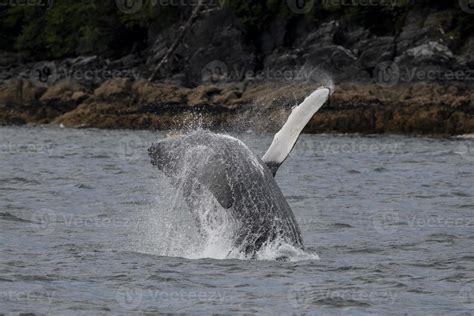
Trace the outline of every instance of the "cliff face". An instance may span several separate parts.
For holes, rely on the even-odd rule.
[[[124,7],[121,0],[100,2],[89,0],[91,5],[79,4],[71,0],[63,0],[75,7],[55,4],[40,11],[18,13],[0,6],[0,16],[7,18],[0,26],[5,37],[16,34],[5,47],[13,51],[15,47],[22,53],[0,52],[0,82],[19,77],[38,80],[46,84],[65,78],[72,78],[90,85],[96,85],[115,77],[149,78],[158,64],[162,63],[155,77],[159,81],[169,81],[190,87],[209,81],[229,82],[260,79],[264,81],[293,82],[298,75],[310,80],[313,73],[326,73],[338,83],[346,81],[365,81],[388,84],[421,81],[442,82],[474,80],[474,11],[463,1],[419,1],[397,0],[372,2],[355,0],[347,1],[243,1],[239,0],[209,1],[193,16],[197,1],[170,2],[166,5],[137,1],[136,6]],[[84,25],[83,13],[89,13],[94,19]],[[10,19],[20,24],[11,29]],[[50,62],[35,60],[45,55]],[[85,32],[86,26],[90,28],[89,37]]]
[[[223,8],[220,3],[208,3],[191,19],[194,6],[180,6],[175,19],[163,26],[163,18],[151,18],[137,28],[123,33],[123,41],[130,44],[130,34],[136,34],[141,41],[122,56],[111,46],[105,51],[89,49],[87,55],[35,61],[23,53],[0,52],[0,124],[51,123],[77,127],[130,128],[174,128],[196,119],[203,125],[218,128],[253,128],[263,130],[276,130],[288,113],[288,109],[319,85],[334,85],[338,88],[330,103],[308,126],[307,132],[332,132],[461,134],[474,132],[472,120],[474,99],[470,91],[474,81],[474,11],[463,2],[441,1],[437,3],[400,1],[367,7],[358,2],[306,1],[304,7],[297,6],[295,1],[246,1],[228,0]],[[115,10],[121,14],[117,21],[132,21],[145,10],[153,10],[149,6],[126,8],[118,6]],[[152,82],[145,81],[155,72]],[[98,45],[107,40],[98,38]],[[113,38],[121,40],[120,33]],[[110,11],[112,5],[104,5]]]

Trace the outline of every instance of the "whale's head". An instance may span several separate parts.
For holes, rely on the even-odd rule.
[[[169,134],[167,138],[161,140],[153,144],[148,150],[149,155],[152,164],[167,175],[166,176],[173,178],[179,176],[186,167],[192,169],[197,166],[205,167],[199,163],[210,158],[214,152],[212,148],[216,140],[214,134],[204,130],[200,130],[189,133],[179,134]]]
[[[174,135],[153,144],[148,150],[149,157],[151,158],[151,163],[168,176],[171,177],[179,173],[179,170],[183,168],[183,163],[187,148],[187,142],[185,142],[182,135]]]

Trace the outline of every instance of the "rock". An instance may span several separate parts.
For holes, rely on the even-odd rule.
[[[83,67],[88,67],[92,66],[93,63],[101,63],[101,62],[98,57],[99,56],[94,55],[92,56],[80,56],[76,58],[72,59],[71,59],[68,61],[72,67],[78,68]]]
[[[10,67],[19,63],[22,63],[24,59],[24,56],[21,54],[5,52],[0,52],[0,67]]]
[[[89,95],[82,91],[77,91],[72,94],[71,99],[73,101],[77,104],[79,104],[85,101],[89,96]]]
[[[360,55],[360,50],[362,47],[358,44],[362,42],[369,40],[370,36],[371,36],[370,31],[362,27],[349,25],[342,28],[342,27],[334,34],[334,38],[335,44],[340,45],[349,49],[356,55]]]
[[[401,61],[405,58],[407,59],[411,59],[413,63],[420,64],[424,63],[431,64],[429,63],[438,64],[445,64],[453,61],[454,57],[453,54],[448,47],[439,43],[435,42],[429,42],[428,44],[424,44],[407,50],[398,60]]]
[[[264,63],[264,69],[266,73],[278,71],[293,70],[300,68],[303,61],[301,57],[301,50],[287,51],[276,50],[270,55],[265,58]]]
[[[168,84],[161,84],[151,83],[146,80],[141,80],[134,83],[132,87],[132,91],[138,96],[138,102],[141,104],[185,104],[187,99],[188,94],[190,93],[190,89],[174,85]]]
[[[190,106],[207,105],[214,103],[212,101],[213,97],[220,94],[221,93],[221,89],[215,86],[213,86],[201,85],[192,90],[188,97],[188,105]]]
[[[329,46],[334,45],[334,38],[336,33],[340,27],[340,23],[337,21],[329,21],[331,22],[321,24],[316,31],[311,33],[307,35],[306,39],[302,42],[301,46],[304,48]]]
[[[469,69],[474,69],[474,36],[472,36],[466,40],[464,45],[463,45],[459,51],[459,53],[456,57],[457,62],[463,67]]]
[[[35,85],[29,80],[17,79],[19,80],[9,80],[6,85],[0,86],[0,105],[17,104],[33,104],[46,89]]]
[[[400,71],[400,81],[404,82],[423,81],[438,81],[453,80],[454,78],[445,77],[451,73],[454,76],[452,69],[456,69],[457,65],[452,52],[446,46],[436,42],[430,42],[427,44],[423,44],[419,46],[409,49],[400,56],[395,59],[395,63]]]
[[[239,91],[231,90],[232,91],[227,91],[222,93],[222,94],[215,98],[214,97],[214,101],[216,104],[224,106],[224,105],[228,107],[232,104],[239,100],[240,96],[241,98],[241,94]]]
[[[203,72],[206,70],[213,72],[214,68],[209,69],[212,62],[218,62],[224,64],[227,72],[232,78],[240,76],[248,70],[253,70],[256,65],[256,58],[254,52],[255,48],[248,46],[246,38],[245,29],[243,25],[235,15],[229,10],[218,10],[197,20],[182,42],[178,47],[166,66],[162,70],[159,76],[168,78],[178,73],[185,74],[184,84],[197,85],[203,82]],[[162,40],[166,40],[166,46],[162,42],[158,44],[160,49],[154,49],[154,54],[163,55],[165,48],[170,47],[176,37],[162,38]],[[151,70],[161,58],[153,58],[148,60],[148,65]],[[172,33],[176,34],[176,30]],[[241,78],[234,78],[237,80]]]
[[[366,72],[362,70],[357,58],[347,49],[341,46],[333,45],[314,49],[310,51],[312,52],[307,56],[306,63],[308,66],[328,72],[332,77],[338,80],[345,80],[353,78],[364,78],[368,76]]]
[[[48,88],[45,93],[41,96],[40,101],[47,103],[52,102],[70,103],[71,102],[75,103],[79,100],[83,100],[85,95],[86,90],[84,86],[73,80],[61,80]]]
[[[132,54],[130,54],[128,55],[123,57],[116,61],[116,63],[120,64],[121,68],[127,69],[131,69],[138,66],[140,63],[140,61],[138,57]]]
[[[95,97],[104,99],[109,98],[113,98],[125,96],[130,96],[131,92],[132,84],[129,78],[118,78],[116,79],[112,79],[105,82],[94,91],[94,95]]]
[[[357,45],[358,49],[361,53],[359,58],[360,62],[363,67],[371,69],[375,67],[382,62],[393,60],[395,53],[395,48],[394,37],[379,37],[371,39],[362,41]]]
[[[446,12],[446,14],[441,14],[441,12],[437,12],[432,9],[426,9],[422,10],[415,10],[409,11],[405,24],[400,34],[396,40],[396,49],[399,54],[403,54],[408,49],[435,41],[445,45],[452,41],[447,34],[447,29],[450,22],[445,22],[441,17],[450,17],[450,12]]]

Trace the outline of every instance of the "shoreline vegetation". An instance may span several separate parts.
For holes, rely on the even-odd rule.
[[[293,0],[159,1],[89,0],[85,1],[61,0],[42,5],[27,5],[20,1],[10,1],[8,5],[0,6],[0,125],[34,125],[49,124],[74,128],[135,129],[177,129],[196,126],[224,130],[276,131],[282,126],[292,108],[319,86],[335,83],[336,89],[330,101],[314,117],[305,129],[305,133],[331,133],[457,135],[474,133],[474,11],[467,0],[411,1],[305,1]]]
[[[136,81],[125,78],[107,80],[93,90],[73,80],[62,80],[48,87],[41,87],[28,80],[12,80],[0,87],[0,125],[48,125],[75,128],[124,129],[140,129],[163,130],[198,127],[223,130],[253,130],[259,132],[275,132],[283,125],[293,106],[297,105],[319,85],[312,83],[287,84],[244,82],[217,84],[204,84],[191,89],[179,85],[167,83],[151,83],[145,80]],[[314,116],[305,129],[304,133],[416,134],[427,135],[461,135],[474,133],[474,115],[472,86],[462,83],[439,84],[419,82],[386,86],[370,83],[343,83],[337,87],[329,102]]]

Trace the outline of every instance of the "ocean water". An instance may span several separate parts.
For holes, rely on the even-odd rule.
[[[254,261],[232,254],[231,244],[225,242],[226,223],[217,223],[204,238],[196,228],[190,212],[163,175],[150,164],[146,150],[153,142],[166,136],[162,132],[81,130],[52,128],[0,128],[0,313],[72,314],[235,313],[342,315],[472,315],[474,311],[474,140],[470,137],[443,139],[395,136],[303,135],[287,162],[280,169],[277,181],[294,212],[303,234],[306,250],[265,248]],[[271,143],[272,134],[234,134],[260,156]],[[283,253],[290,257],[288,261],[274,260]]]

